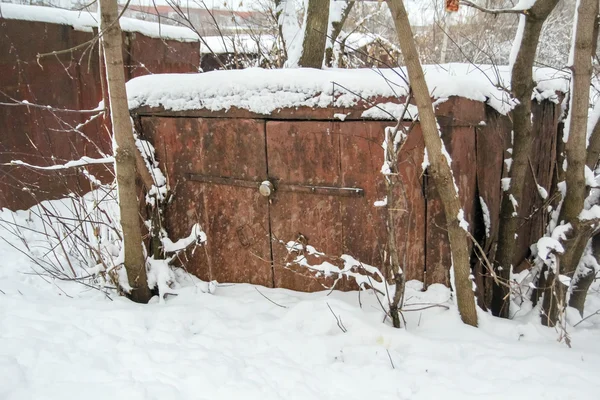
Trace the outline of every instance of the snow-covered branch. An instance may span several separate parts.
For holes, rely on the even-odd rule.
[[[59,170],[98,164],[110,164],[114,163],[114,157],[107,157],[96,159],[85,156],[77,160],[70,161],[64,164],[59,164],[48,166],[41,166],[30,164],[20,160],[13,160],[8,163],[1,164],[6,166],[13,165],[24,166],[40,170]]]

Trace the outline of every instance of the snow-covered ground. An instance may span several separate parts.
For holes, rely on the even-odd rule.
[[[35,233],[29,233],[30,250],[21,253],[22,241],[0,226],[0,299],[0,399],[161,399],[262,399],[447,399],[545,399],[597,399],[600,395],[600,316],[595,316],[575,327],[568,326],[572,349],[557,341],[557,330],[541,327],[534,312],[511,321],[496,319],[480,311],[480,329],[461,324],[449,290],[436,284],[423,293],[419,282],[409,282],[405,310],[407,329],[397,330],[382,322],[382,312],[373,293],[302,293],[244,285],[209,285],[178,271],[177,296],[169,296],[164,304],[139,305],[112,294],[112,301],[101,293],[74,282],[47,281],[32,273],[34,267],[29,257],[36,254],[35,246],[45,246],[43,240],[35,243]],[[31,213],[0,211],[1,220],[24,224],[36,222]],[[600,298],[597,285],[587,304],[589,312],[600,309]],[[432,304],[448,306],[411,311]]]

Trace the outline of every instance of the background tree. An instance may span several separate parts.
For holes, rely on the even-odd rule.
[[[325,54],[325,64],[328,68],[333,66],[334,50],[337,41],[342,31],[342,29],[348,17],[354,6],[355,2],[353,1],[331,1],[330,4],[329,19],[327,43]]]
[[[329,4],[330,0],[308,0],[308,5],[305,12],[304,24],[302,29],[304,34],[302,46],[302,52],[298,64],[300,67],[321,68],[323,64],[327,39],[327,34],[329,18]]]

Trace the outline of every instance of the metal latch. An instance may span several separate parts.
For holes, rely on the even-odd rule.
[[[261,195],[267,197],[271,196],[275,191],[284,192],[292,192],[331,196],[350,197],[360,197],[364,196],[364,190],[360,188],[350,187],[341,187],[314,185],[291,184],[280,182],[273,182],[266,180],[260,182],[256,181],[217,176],[189,173],[187,176],[189,180],[220,185],[234,186],[258,189]]]

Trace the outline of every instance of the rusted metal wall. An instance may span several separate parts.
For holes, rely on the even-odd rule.
[[[86,121],[91,114],[55,111],[23,106],[0,105],[0,206],[14,210],[25,209],[42,200],[59,198],[70,192],[84,193],[90,190],[90,183],[77,170],[63,170],[59,172],[40,171],[18,166],[2,165],[17,159],[31,164],[44,166],[58,164],[84,156],[97,157],[101,151],[110,152],[110,140],[103,121],[95,121],[80,129],[81,133],[74,132],[72,128]],[[0,103],[12,103],[14,99],[70,110],[94,109],[102,99],[98,51],[97,45],[67,53],[43,58],[38,62],[37,55],[71,48],[94,38],[94,33],[74,30],[72,26],[25,21],[0,19]],[[199,47],[197,43],[184,43],[151,38],[135,33],[124,33],[124,50],[126,79],[150,73],[175,72],[196,72],[199,65]],[[103,180],[111,179],[113,169],[95,165],[89,170]]]
[[[176,195],[166,214],[168,231],[174,238],[186,236],[194,223],[200,222],[208,235],[208,245],[186,256],[186,268],[203,279],[224,282],[246,282],[305,291],[321,290],[333,285],[335,277],[323,277],[293,261],[284,243],[293,242],[310,245],[326,254],[319,257],[305,253],[306,263],[317,265],[326,261],[338,267],[342,266],[339,256],[348,254],[367,264],[382,267],[386,216],[385,208],[374,207],[374,202],[386,196],[381,172],[383,130],[393,122],[360,119],[362,107],[351,109],[284,109],[268,117],[236,109],[225,112],[194,110],[174,113],[158,109],[139,109],[136,113],[143,135],[155,144],[159,160]],[[485,249],[490,251],[498,229],[501,193],[500,180],[504,173],[511,128],[509,119],[481,103],[461,98],[451,98],[436,109],[444,141],[452,159],[452,167],[471,233]],[[438,283],[449,285],[450,252],[440,198],[433,183],[422,170],[424,146],[420,128],[416,123],[400,155],[399,166],[405,207],[394,222],[398,233],[398,246],[407,278],[423,281],[427,285]],[[549,141],[549,152],[532,157],[532,170],[540,183],[552,179],[557,116],[554,103],[544,102],[534,107],[537,142]],[[524,219],[522,229],[530,242],[541,235],[539,219]],[[322,193],[288,190],[286,184],[335,188]],[[267,199],[258,193],[258,184],[267,179],[274,183],[275,193]],[[361,196],[341,195],[338,188],[357,188],[363,191]],[[346,290],[356,288],[355,282],[343,279],[335,288]],[[491,225],[488,233],[485,229],[483,207],[489,209]],[[537,192],[526,194],[525,203],[538,201]],[[344,122],[331,117],[336,113],[350,114]]]

